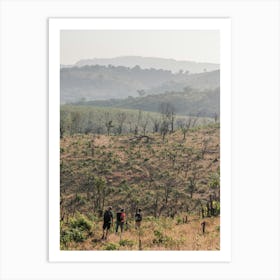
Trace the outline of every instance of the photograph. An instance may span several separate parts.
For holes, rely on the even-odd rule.
[[[279,199],[279,130],[280,2],[263,0],[223,1],[162,0],[152,1],[82,1],[74,0],[52,1],[15,0],[0,2],[0,128],[1,132],[0,195],[0,279],[87,280],[91,279],[138,280],[234,280],[280,280]]]
[[[60,250],[182,250],[195,251],[220,250],[220,214],[222,210],[220,204],[220,30],[60,30]]]

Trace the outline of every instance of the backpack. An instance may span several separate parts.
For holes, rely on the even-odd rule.
[[[138,221],[142,221],[142,215],[140,213],[136,213],[135,217],[135,221],[140,222]]]
[[[123,222],[125,221],[125,213],[123,211],[120,216],[120,221]]]
[[[106,223],[111,222],[111,219],[112,215],[110,211],[106,210],[104,214],[104,222],[108,222]]]
[[[116,217],[117,217],[117,221],[120,222],[121,222],[121,215],[122,213],[121,212],[117,212]]]

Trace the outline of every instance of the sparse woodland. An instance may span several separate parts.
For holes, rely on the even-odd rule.
[[[218,115],[213,112],[213,118],[177,116],[173,107],[168,103],[162,103],[157,113],[143,112],[139,110],[129,110],[76,106],[62,106],[60,128],[60,207],[61,249],[66,250],[220,250],[220,131]],[[103,214],[108,205],[112,206],[114,215],[120,208],[124,208],[127,215],[127,222],[123,233],[115,234],[113,227],[107,241],[101,241]],[[134,229],[134,214],[139,207],[143,212],[143,220],[140,230]]]

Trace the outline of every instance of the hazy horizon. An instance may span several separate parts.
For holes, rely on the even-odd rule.
[[[218,62],[200,61],[190,60],[182,60],[176,59],[169,57],[150,56],[132,55],[127,54],[129,55],[124,55],[112,57],[95,57],[83,58],[78,60],[73,63],[65,64],[66,63],[61,63],[61,65],[73,65],[80,61],[85,60],[92,60],[96,59],[101,60],[107,60],[126,57],[133,57],[144,58],[159,59],[163,59],[172,60],[180,62],[192,62],[210,64],[221,64]]]
[[[138,30],[134,31],[106,30],[64,30],[61,31],[60,60],[60,64],[67,65],[72,65],[83,59],[107,59],[126,56],[132,56],[158,58],[171,59],[179,61],[190,61],[202,63],[211,63],[220,64],[220,46],[219,31],[214,31],[202,30],[196,31],[192,30],[184,31],[171,30],[165,31],[146,31]]]

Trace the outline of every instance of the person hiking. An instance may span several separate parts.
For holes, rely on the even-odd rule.
[[[107,240],[108,234],[108,232],[111,226],[111,223],[113,223],[113,214],[111,210],[112,210],[112,208],[110,205],[104,213],[103,220],[103,234],[101,239],[103,239]]]
[[[118,231],[119,226],[121,230],[121,232],[123,232],[125,220],[126,220],[126,215],[123,208],[122,210],[121,208],[120,212],[117,213],[116,229],[116,234]]]
[[[140,209],[139,208],[135,215],[135,229],[140,229],[142,218],[142,212],[141,214],[142,210]]]

